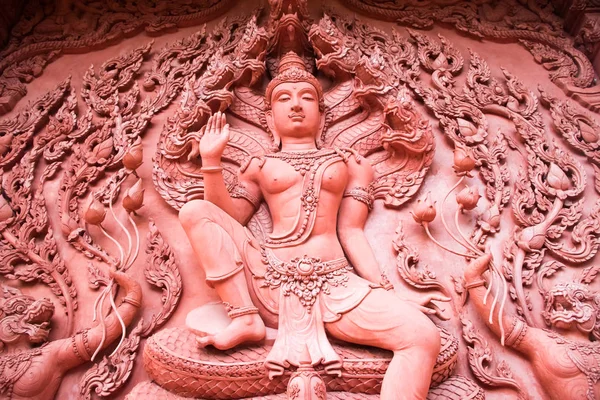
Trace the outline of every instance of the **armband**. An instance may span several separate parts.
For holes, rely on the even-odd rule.
[[[344,197],[351,197],[355,200],[359,201],[367,205],[367,206],[370,211],[373,207],[374,197],[373,188],[370,184],[368,187],[355,187],[351,189],[344,192]]]
[[[137,308],[139,308],[141,307],[141,303],[137,300],[127,296],[122,299],[123,304],[124,303],[128,303]]]
[[[231,189],[230,196],[233,198],[243,198],[250,202],[254,207],[254,208],[258,209],[261,203],[261,200],[252,194],[242,186],[237,184]]]
[[[506,338],[505,344],[511,347],[518,347],[522,341],[527,331],[528,327],[526,323],[519,318],[515,317],[513,321],[513,326],[511,331]]]
[[[480,279],[473,282],[467,283],[464,284],[464,288],[467,290],[468,290],[482,286],[485,286],[486,282],[484,279]]]
[[[89,329],[81,331],[71,337],[71,342],[73,351],[77,358],[85,363],[91,359],[92,352],[89,346],[88,335]]]

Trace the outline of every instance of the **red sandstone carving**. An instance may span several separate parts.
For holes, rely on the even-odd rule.
[[[46,399],[53,398],[65,374],[70,370],[90,360],[93,350],[104,340],[104,348],[122,333],[117,318],[121,318],[125,326],[129,325],[140,306],[142,295],[139,285],[124,273],[115,273],[114,278],[125,290],[126,294],[121,305],[105,321],[106,327],[98,325],[92,328],[86,329],[69,338],[52,341],[39,348],[22,349],[24,342],[17,342],[18,338],[6,340],[17,343],[17,349],[21,350],[0,356],[0,370],[3,378],[0,387],[0,394],[9,399]],[[17,337],[27,333],[29,341],[37,342],[46,340],[47,331],[45,330],[54,308],[47,307],[47,302],[26,300],[29,305],[27,309],[21,311],[20,323],[30,326],[25,332],[13,331],[13,333]],[[4,304],[4,313],[10,312],[11,307],[24,299],[11,296]],[[6,323],[10,319],[15,320],[15,312],[8,315],[4,315],[0,324]]]
[[[65,308],[68,318],[69,332],[73,327],[73,314],[77,307],[76,292],[64,263],[57,251],[56,244],[44,204],[43,189],[45,181],[51,178],[60,164],[59,160],[68,153],[69,145],[75,141],[78,135],[74,130],[76,121],[76,99],[70,88],[69,82],[65,81],[54,91],[49,93],[14,119],[4,122],[5,135],[12,138],[2,158],[4,166],[12,166],[9,172],[5,172],[2,187],[3,196],[0,200],[5,210],[4,217],[0,223],[3,245],[0,254],[2,267],[0,273],[10,279],[18,279],[25,282],[41,281],[49,286]],[[61,104],[55,116],[47,122],[47,128],[35,138],[31,147],[25,150],[35,132],[41,129],[50,107],[55,107]],[[33,187],[35,168],[42,158],[48,163],[41,177],[39,186]],[[45,148],[50,142],[55,146],[51,149]]]
[[[180,218],[207,273],[207,278],[225,302],[233,321],[223,332],[200,339],[201,344],[226,349],[244,342],[260,340],[264,335],[264,326],[257,314],[261,312],[269,325],[279,320],[278,338],[266,364],[272,376],[280,375],[289,364],[298,366],[300,361],[288,347],[306,341],[312,365],[323,363],[328,374],[339,370],[339,359],[325,339],[323,319],[328,320],[327,307],[337,307],[340,320],[327,326],[331,334],[362,343],[373,334],[345,329],[343,333],[335,327],[362,310],[376,297],[381,304],[394,302],[392,294],[373,285],[381,281],[380,273],[359,230],[375,198],[384,195],[387,205],[398,206],[408,199],[417,188],[432,158],[433,143],[428,124],[419,119],[407,90],[393,87],[395,75],[382,72],[383,53],[354,60],[357,79],[350,86],[343,81],[334,91],[324,95],[315,79],[305,72],[306,53],[295,59],[290,55],[274,62],[280,70],[267,89],[265,106],[234,86],[251,85],[264,70],[261,60],[265,54],[266,34],[251,21],[232,60],[218,51],[205,72],[188,90],[179,116],[169,121],[159,158],[162,171],[154,176],[164,197],[177,201],[182,191],[194,194],[193,186],[174,187],[172,182],[191,177],[198,181],[199,194],[222,209],[205,202],[189,202],[180,213]],[[246,223],[265,197],[273,216],[286,189],[302,200],[295,226],[277,216],[273,219],[273,232],[265,238],[265,250],[246,244],[240,222]],[[341,189],[327,189],[326,171],[330,168],[337,175],[338,162],[348,163],[348,185],[342,206],[340,243],[333,241],[327,253],[320,249],[312,231],[326,227],[316,215],[327,207],[334,207],[329,218],[335,218],[337,205],[327,198]],[[276,55],[291,49],[302,52],[286,42],[278,32],[285,30],[300,38],[306,33],[297,15],[285,14],[272,24],[270,31],[277,45],[270,48]],[[235,102],[235,95],[244,102],[244,107],[231,106],[245,120],[268,129],[270,137],[258,140],[226,124],[226,116],[219,112]],[[333,36],[343,34],[330,30],[331,24],[326,20],[313,28],[307,36],[317,46],[320,57],[331,57],[332,52],[346,51]],[[290,180],[289,188],[276,191],[272,198],[259,177],[272,175],[287,164],[294,168],[284,180]],[[302,312],[307,336],[301,341],[292,338],[300,328],[289,325],[291,312]],[[254,284],[269,289],[271,300],[251,301],[250,292],[260,297],[268,294],[258,287],[248,288],[241,270],[245,264]],[[364,298],[358,307],[349,299],[335,306],[331,301],[346,291],[348,285],[354,288],[354,297]],[[325,146],[347,145],[370,158],[373,169],[352,150],[318,150],[317,144]],[[362,281],[348,272],[341,245],[362,275],[373,282]],[[424,397],[428,378],[412,380],[405,376],[406,382]],[[383,385],[383,396],[393,398],[397,393],[389,377]],[[354,111],[350,107],[361,109],[362,118],[350,124],[343,116]],[[208,254],[202,251],[210,239],[219,238],[220,246]],[[393,361],[388,370],[389,376],[401,376],[399,366]],[[243,166],[238,177],[228,167],[230,162]],[[354,221],[346,209],[363,216],[346,227],[346,219]],[[337,118],[326,121],[323,110],[326,105]],[[424,355],[434,350],[433,343],[423,345]],[[440,296],[425,296],[420,302],[424,305]],[[392,345],[374,337],[374,344],[386,347]],[[189,131],[189,126],[205,125],[200,132]],[[293,170],[302,179],[292,186]],[[323,59],[318,67],[335,68]],[[408,313],[412,308],[402,308],[399,298],[397,309]],[[327,134],[316,136],[327,122]],[[280,142],[283,150],[279,152],[272,151]],[[250,107],[260,107],[256,113],[246,111]],[[162,190],[167,180],[173,189]],[[426,366],[413,373],[426,374]],[[227,191],[226,181],[231,185],[231,198]],[[343,105],[343,114],[335,110],[338,105]],[[256,264],[254,256],[261,256],[263,261]],[[421,308],[436,314],[438,309]],[[309,254],[314,247],[318,258]],[[335,227],[335,220],[326,223]],[[410,351],[423,352],[417,347]]]
[[[474,327],[468,316],[464,315],[460,318],[463,329],[463,337],[468,345],[468,355],[470,368],[479,381],[489,386],[496,387],[507,387],[516,390],[520,399],[527,398],[519,383],[514,379],[513,374],[505,360],[500,361],[496,366],[495,371],[490,367],[494,364],[494,357],[492,351],[484,337]]]
[[[462,376],[453,376],[442,384],[430,390],[427,397],[428,400],[440,400],[444,399],[460,400],[464,399],[483,400],[485,397],[484,391],[473,382]],[[129,394],[125,399],[132,400],[140,398],[158,398],[166,400],[182,400],[186,398],[171,393],[159,386],[149,381],[138,384]],[[379,399],[379,395],[375,394],[364,394],[349,392],[331,392],[327,394],[327,399],[340,400],[346,400],[350,398],[354,400],[374,400]],[[254,400],[282,400],[287,399],[287,394],[282,393],[280,394],[254,397],[248,398]]]
[[[383,398],[397,398],[401,390],[408,397],[424,398],[428,384],[429,369],[424,362],[437,352],[437,343],[426,336],[430,322],[414,313],[414,308],[403,304],[401,299],[377,284],[381,274],[360,231],[372,202],[372,194],[367,190],[373,173],[366,161],[349,151],[317,149],[315,140],[324,122],[322,88],[314,77],[305,71],[304,61],[292,52],[280,58],[278,73],[267,88],[265,99],[268,105],[265,115],[269,129],[281,151],[250,159],[239,173],[237,191],[232,199],[227,192],[221,172],[220,159],[229,139],[229,129],[224,115],[218,112],[208,120],[199,144],[205,187],[205,202],[190,202],[180,210],[180,219],[207,274],[207,281],[214,286],[227,307],[233,321],[224,331],[198,339],[201,346],[212,345],[220,349],[227,349],[244,342],[260,340],[264,335],[264,323],[257,314],[262,313],[267,322],[278,321],[278,336],[265,364],[271,377],[280,376],[289,365],[302,368],[300,364],[323,365],[328,374],[340,374],[340,360],[325,338],[324,321],[329,333],[338,338],[364,344],[376,345],[403,354],[390,363],[382,388]],[[273,232],[266,237],[264,247],[256,247],[255,239],[245,234],[239,222],[245,222],[264,197],[273,216]],[[415,324],[422,320],[419,331],[428,340],[404,350],[389,340],[406,336],[393,321],[396,316],[404,320],[409,313]],[[299,197],[299,211],[286,222],[282,201],[290,202],[289,196]],[[327,226],[336,227],[337,204],[343,196],[338,227],[339,241],[327,242]],[[356,317],[367,318],[369,304],[375,305],[380,316],[363,327],[352,322]],[[407,376],[408,359],[420,360],[422,368]],[[201,250],[216,237],[219,245],[210,256]],[[343,253],[348,256],[361,275],[369,280],[362,280],[351,272]],[[296,345],[307,346],[308,360],[299,360]],[[386,325],[389,335],[379,337],[371,326]],[[328,179],[344,179],[346,184],[330,187]],[[313,238],[313,232],[323,230],[323,239]],[[244,269],[252,278],[251,285],[246,284]],[[392,303],[396,311],[382,309],[383,305]],[[285,185],[278,189],[278,182],[271,188],[274,177]],[[292,381],[288,394],[296,392]],[[423,306],[435,297],[428,297]]]
[[[157,228],[155,224],[151,220],[148,238],[148,244],[146,250],[148,257],[144,271],[146,279],[149,283],[158,288],[162,289],[161,300],[163,304],[161,311],[152,316],[150,323],[145,327],[141,333],[142,336],[147,337],[169,319],[175,310],[180,299],[183,285],[179,270],[175,262],[175,257],[171,248],[166,242]]]
[[[600,354],[598,343],[589,341],[590,332],[597,337],[598,306],[596,293],[592,293],[581,283],[565,283],[554,286],[547,294],[545,316],[557,332],[542,330],[529,326],[518,317],[503,316],[506,326],[512,326],[506,340],[507,345],[522,353],[530,360],[533,371],[542,384],[547,396],[552,399],[578,398],[599,399],[598,358]],[[482,315],[492,315],[492,322],[487,325],[498,336],[498,316],[484,300],[486,292],[481,276],[486,270],[491,257],[485,256],[472,262],[465,272],[465,281],[470,287],[469,293],[477,311]]]
[[[272,219],[263,201],[238,178],[238,168],[262,158],[304,181],[315,171],[333,169],[318,166],[324,157],[356,159],[354,151],[374,165],[374,184],[352,187],[342,199],[382,213],[382,203],[396,210],[389,216],[411,220],[406,211],[412,208],[417,222],[431,226],[431,236],[448,246],[433,224],[445,223],[466,249],[458,252],[472,258],[490,244],[492,252],[505,251],[495,270],[493,297],[488,295],[488,305],[495,305],[494,316],[506,297],[505,316],[520,312],[532,326],[554,326],[568,320],[597,339],[595,292],[600,208],[588,200],[599,191],[598,177],[588,183],[585,171],[598,173],[596,120],[544,89],[540,97],[555,125],[549,124],[535,94],[506,69],[499,76],[478,54],[465,54],[443,37],[436,41],[419,31],[386,31],[330,12],[314,23],[304,2],[272,2],[271,13],[226,18],[208,32],[202,30],[153,52],[150,40],[83,72],[81,93],[76,93],[68,80],[0,124],[0,164],[3,169],[0,203],[2,276],[38,286],[48,285],[68,312],[57,319],[72,324],[79,300],[72,280],[85,283],[85,264],[62,257],[61,232],[87,264],[89,285],[106,291],[111,279],[101,272],[105,266],[131,264],[139,247],[135,230],[149,207],[120,221],[128,228],[112,232],[113,208],[124,203],[126,209],[136,213],[151,189],[147,182],[134,184],[148,146],[146,135],[156,117],[179,96],[160,137],[153,176],[157,191],[175,208],[205,196],[211,170],[200,160],[202,128],[216,112],[222,112],[230,126],[230,139],[221,159],[226,186],[237,201],[261,204],[247,225],[255,238],[264,242],[281,223]],[[184,271],[180,274],[168,245],[152,223],[146,247],[149,257],[143,270],[149,283],[163,291],[155,293],[156,314],[138,323],[113,356],[108,354],[81,377],[81,395],[116,396],[129,378],[142,341],[149,335],[146,361],[149,374],[176,392],[194,385],[185,380],[193,364],[198,396],[214,397],[209,388],[236,390],[229,398],[258,392],[282,398],[292,370],[271,382],[263,365],[271,344],[242,347],[236,360],[226,358],[239,350],[197,349],[191,335],[179,329],[156,333],[173,315],[182,293]],[[451,2],[425,10],[418,1],[404,9],[426,22],[432,12],[447,13],[447,23],[463,22],[477,10],[477,17],[460,28],[484,28],[484,34],[527,38],[525,44],[567,92],[596,108],[595,88],[576,87],[591,75],[577,52],[565,53],[573,41],[556,36],[558,22],[532,3],[515,7],[531,11],[512,16],[503,4],[466,6]],[[313,157],[282,156],[274,144],[280,131],[267,128],[269,103],[260,89],[265,74],[276,75],[281,55],[291,50],[299,53],[305,66],[329,84],[323,94],[324,128],[315,143],[324,150]],[[25,92],[26,84],[58,55],[43,46],[37,49],[31,41],[54,35],[58,42],[69,43],[71,35],[97,35],[96,26],[119,38],[118,30],[133,23],[95,25],[106,20],[95,11],[114,9],[115,2],[106,5],[64,2],[50,20],[42,8],[29,10],[3,56],[27,57],[5,68],[7,112]],[[418,255],[426,247],[399,225],[396,238],[386,237],[385,245],[397,252],[396,261],[378,283],[390,288],[389,280],[421,289],[443,290],[448,274],[438,265],[418,266]],[[511,375],[509,364],[493,354],[499,344],[464,319],[463,328],[472,375],[485,385],[527,390],[522,381]],[[332,398],[368,398],[378,392],[391,355],[380,355],[367,364],[364,353],[333,345],[351,372],[378,377],[362,381],[333,377],[316,366]],[[458,204],[453,225],[443,193],[434,190],[428,200],[400,208],[412,199],[423,183],[436,186],[439,181],[426,177],[433,160],[434,140],[428,117],[436,119],[454,152],[453,162],[434,165],[435,171],[454,169]],[[442,330],[442,350],[435,361],[428,398],[444,399],[481,398],[484,392],[471,381],[451,375],[458,360],[458,341]],[[52,304],[23,299],[24,315],[12,313],[1,320],[3,340],[10,347],[21,332],[37,343],[48,334],[44,320]],[[593,364],[581,354],[598,354],[584,334],[578,342],[547,334],[573,363],[579,394],[589,395],[582,375],[594,382]],[[303,294],[300,304],[314,312],[326,290],[336,292],[349,273],[315,279],[323,292]],[[306,287],[305,279],[282,280],[274,267],[265,272],[264,284],[293,296]],[[282,266],[297,273],[306,267],[332,268],[311,254],[292,254]],[[3,361],[1,376],[40,357],[48,346]],[[61,180],[59,221],[44,196],[52,179]],[[167,12],[138,2],[121,9],[124,18]],[[103,243],[101,234],[100,226],[122,246],[124,258]],[[151,385],[129,395],[175,397]],[[309,213],[321,207],[308,190],[302,204]],[[555,285],[561,274],[577,274],[577,284]],[[245,317],[256,310],[229,304],[233,316]],[[502,322],[504,340],[511,343],[512,324]],[[217,360],[222,360],[214,374],[198,379]],[[511,299],[496,288],[506,278]],[[456,289],[464,294],[475,289],[457,281]],[[593,31],[589,30],[579,38],[593,45]],[[253,362],[254,377],[239,362]],[[486,30],[493,21],[502,29],[497,33]],[[351,149],[325,155],[334,147]],[[432,114],[421,113],[420,99]],[[570,149],[583,155],[580,159],[569,155]],[[438,148],[444,148],[443,139],[436,138]],[[191,12],[201,5],[189,3]]]
[[[429,28],[435,23],[451,24],[459,31],[481,38],[502,41],[510,40],[521,43],[533,54],[535,60],[550,71],[550,78],[568,94],[573,96],[585,106],[596,111],[598,102],[598,87],[592,87],[595,73],[591,61],[574,45],[585,43],[591,46],[598,41],[597,35],[589,33],[590,29],[583,29],[577,39],[564,37],[562,20],[552,13],[552,7],[539,7],[534,1],[526,4],[515,3],[510,6],[503,3],[482,2],[475,5],[457,1],[412,2],[392,3],[376,0],[346,0],[346,4],[352,8],[373,17],[420,29]]]
[[[13,37],[0,54],[0,115],[9,112],[26,93],[26,88],[24,84],[39,76],[47,63],[59,54],[79,53],[108,46],[119,40],[145,30],[150,36],[175,28],[200,24],[217,16],[227,10],[231,6],[232,0],[192,2],[181,0],[172,1],[159,5],[152,1],[129,1],[122,4],[111,2],[88,4],[79,0],[73,1],[57,1],[55,6],[44,7],[36,1],[29,2],[23,13],[24,15],[12,32]]]
[[[195,334],[184,328],[164,329],[149,338],[144,349],[144,365],[150,376],[157,384],[178,395],[189,397],[224,399],[234,399],[243,396],[258,396],[285,392],[291,375],[289,371],[270,380],[268,370],[263,366],[272,345],[246,345],[224,352],[210,347],[200,348],[195,341]],[[391,360],[392,353],[384,350],[348,344],[333,343],[333,347],[343,360],[341,378],[323,373],[322,365],[317,367],[328,389],[328,396],[341,392],[348,392],[356,396],[363,394],[379,394],[384,374]],[[439,392],[457,376],[452,376],[458,360],[458,340],[444,330],[440,330],[442,346],[435,364],[429,396],[433,393]],[[465,392],[471,395],[479,391],[473,385]],[[189,379],[190,373],[195,379]]]
[[[22,294],[19,290],[11,287],[2,285],[2,295],[0,309],[0,350],[5,351],[7,347],[14,343],[18,345],[24,342],[28,344],[38,344],[47,341],[50,331],[49,327],[50,325],[49,321],[54,311],[54,305],[49,299],[43,298],[37,300],[30,296]]]
[[[102,360],[83,375],[80,385],[80,393],[84,399],[91,399],[92,392],[99,397],[108,397],[123,386],[131,374],[134,362],[140,342],[140,336],[143,325],[142,319],[132,331],[127,339],[123,341],[117,351]]]

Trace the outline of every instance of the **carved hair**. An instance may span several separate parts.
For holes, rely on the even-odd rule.
[[[295,52],[289,52],[281,57],[278,69],[278,75],[271,80],[266,88],[265,97],[265,103],[268,111],[271,109],[271,99],[272,93],[275,87],[283,83],[294,82],[307,82],[316,88],[319,104],[319,108],[322,113],[325,109],[323,95],[323,90],[321,85],[317,79],[308,71],[302,59]]]

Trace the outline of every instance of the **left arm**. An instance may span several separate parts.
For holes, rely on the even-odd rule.
[[[372,249],[365,236],[364,227],[369,212],[368,199],[368,190],[374,178],[373,169],[367,160],[363,159],[358,160],[354,157],[349,157],[348,163],[349,179],[341,204],[338,217],[337,230],[341,245],[347,257],[360,276],[374,283],[380,283],[382,279],[380,270]],[[362,198],[364,200],[356,200]]]
[[[371,247],[366,238],[364,231],[364,227],[370,207],[369,203],[373,201],[369,188],[374,178],[373,169],[367,160],[357,160],[351,156],[348,162],[349,179],[340,208],[337,225],[340,242],[346,255],[360,276],[376,284],[382,284],[382,274]],[[449,319],[437,305],[428,306],[433,301],[441,301],[446,302],[452,299],[437,293],[419,294],[410,294],[407,298],[396,293],[400,299],[415,303],[422,312],[429,314],[435,314],[443,320]]]

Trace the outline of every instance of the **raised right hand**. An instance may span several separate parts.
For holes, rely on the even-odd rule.
[[[210,117],[206,125],[203,127],[204,133],[200,141],[199,148],[203,166],[216,166],[220,165],[221,157],[229,139],[229,125],[227,124],[225,114],[219,111]]]

